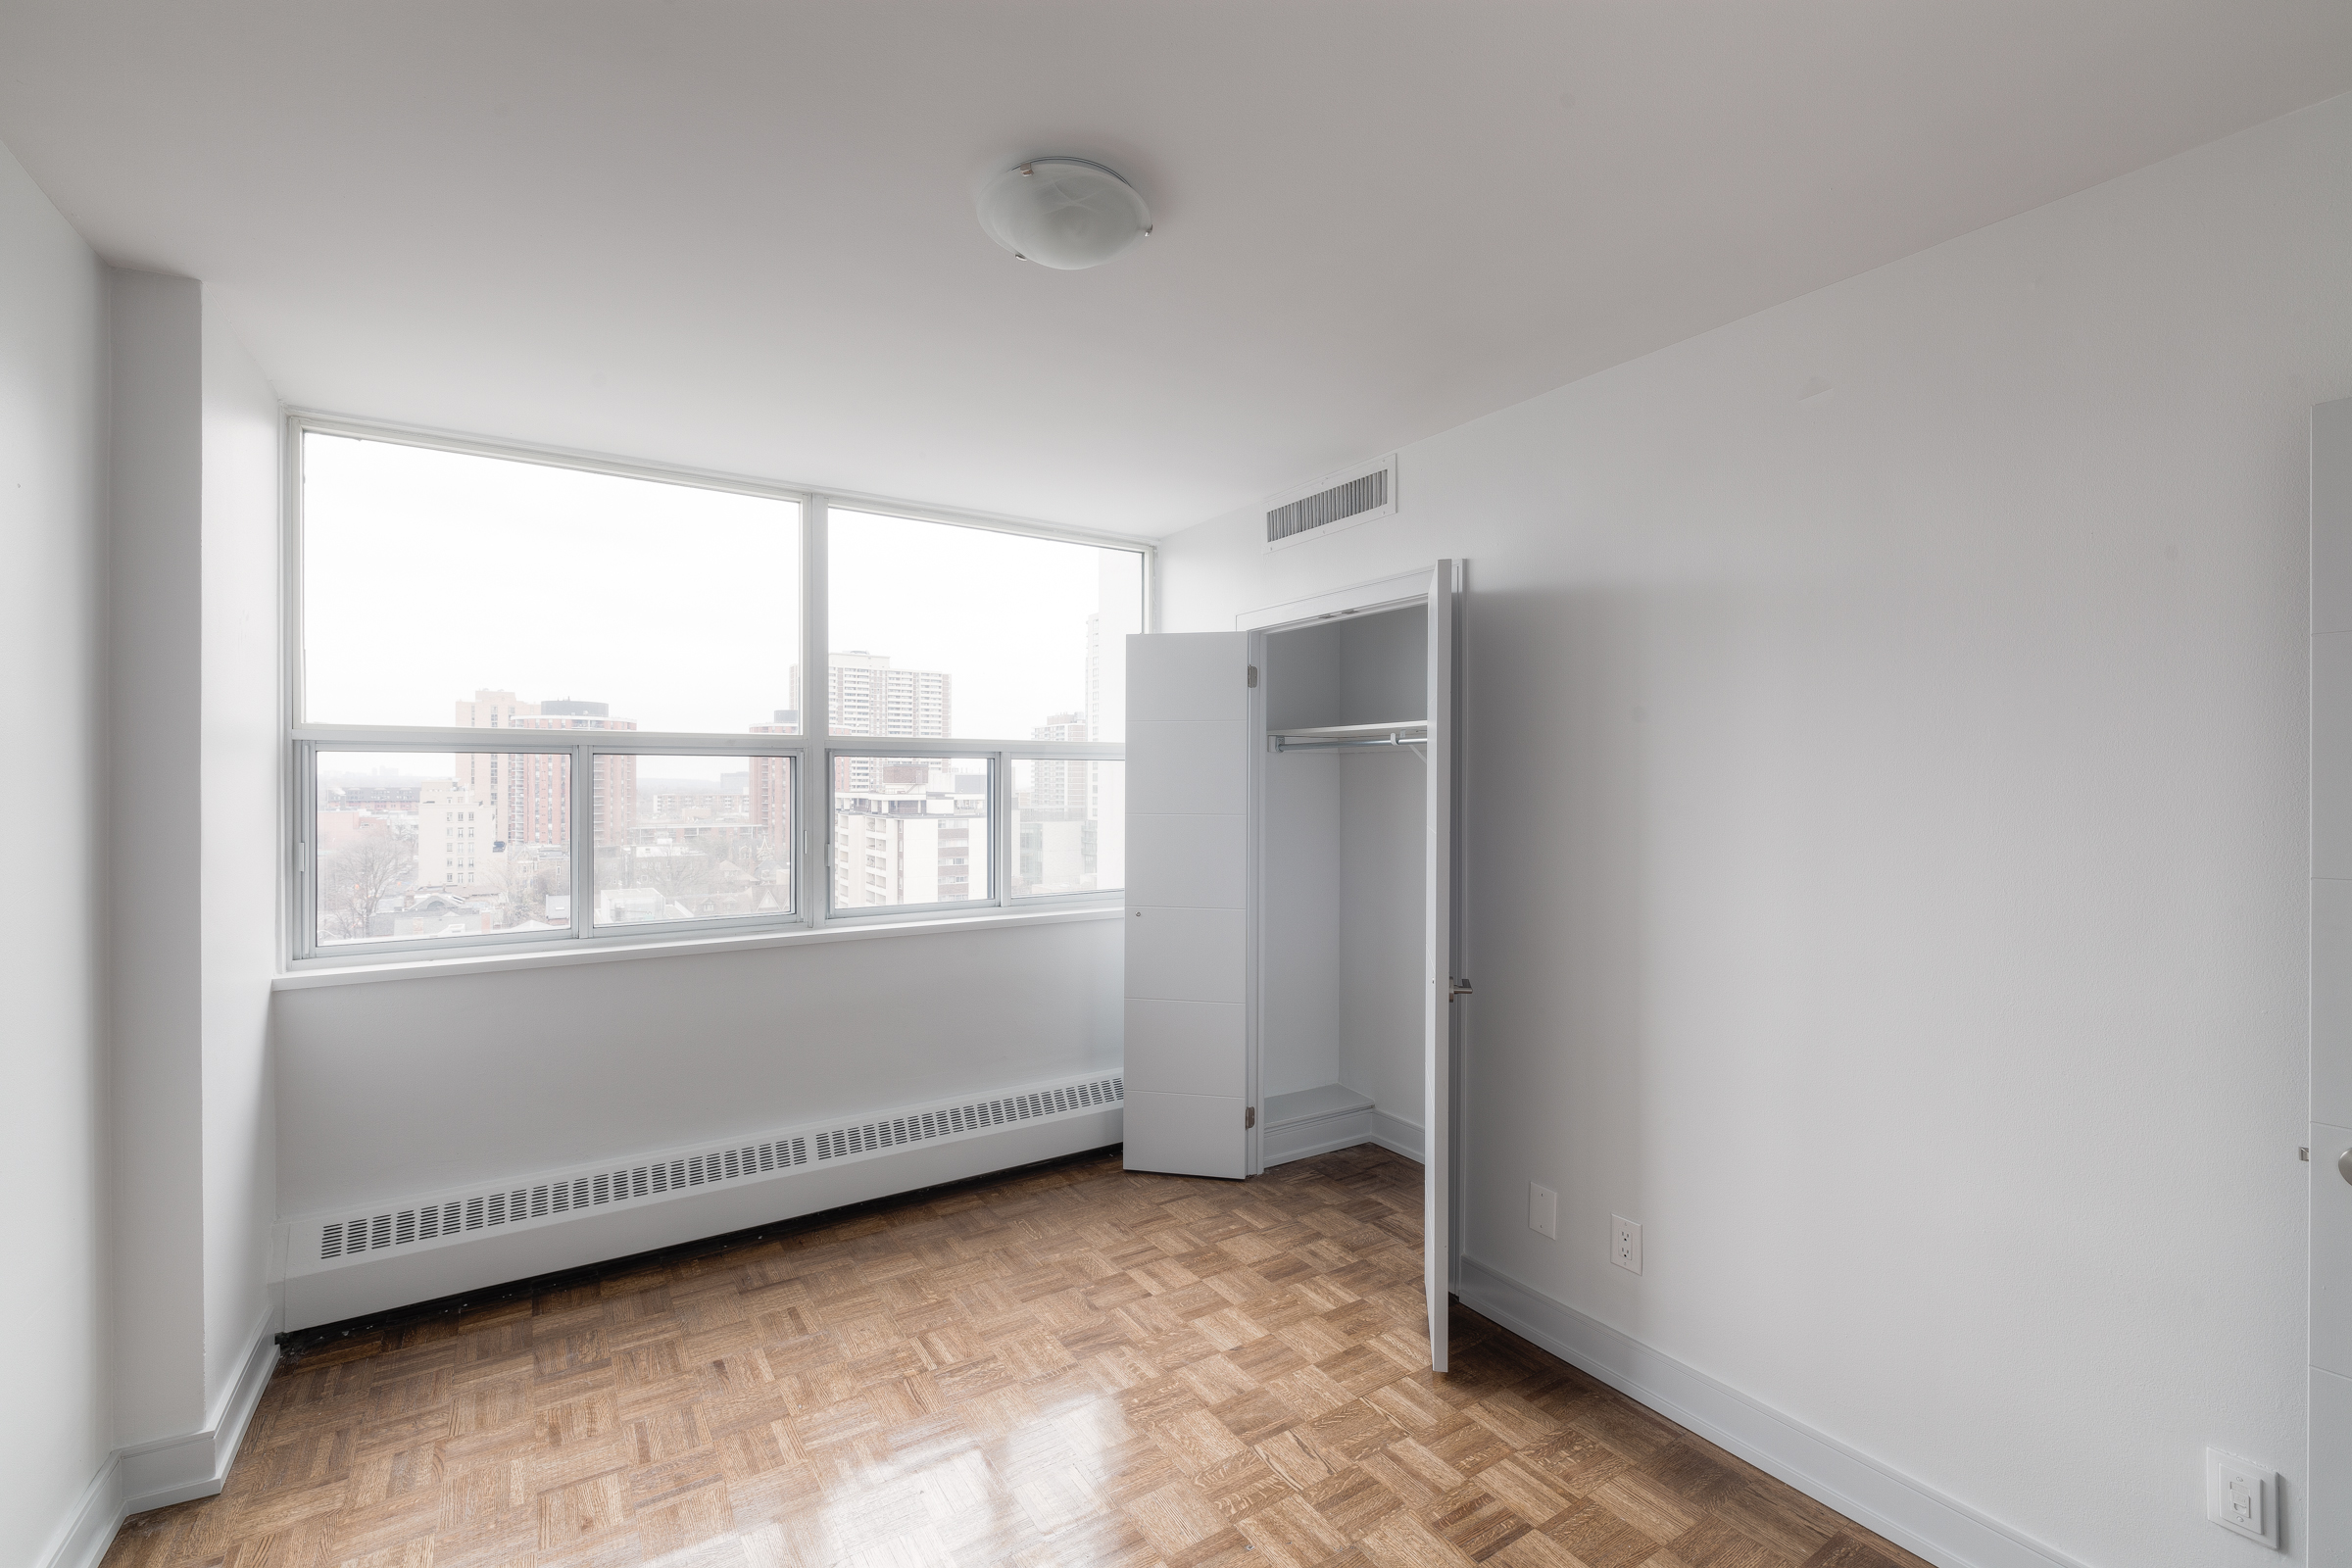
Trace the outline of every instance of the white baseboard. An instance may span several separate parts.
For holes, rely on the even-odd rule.
[[[44,1553],[36,1561],[37,1568],[95,1568],[104,1556],[127,1512],[122,1507],[119,1457],[111,1452],[100,1466]]]
[[[236,1377],[230,1381],[206,1430],[127,1446],[110,1453],[83,1492],[47,1553],[39,1560],[40,1568],[96,1568],[124,1521],[133,1514],[220,1494],[277,1360],[274,1309],[265,1314],[250,1337]]]
[[[1464,1304],[1865,1527],[1944,1568],[2082,1568],[2082,1564],[2004,1524],[1485,1264],[1463,1257],[1457,1294]]]
[[[776,1178],[704,1189],[642,1207],[578,1210],[574,1218],[514,1230],[470,1232],[462,1241],[408,1252],[392,1251],[318,1272],[293,1273],[283,1282],[285,1322],[289,1330],[317,1326],[622,1257],[1120,1143],[1123,1113],[1116,1107],[1009,1125],[974,1135],[906,1147],[822,1168],[808,1165]]]
[[[1371,1114],[1370,1141],[1416,1162],[1423,1160],[1423,1131],[1421,1127],[1386,1112],[1375,1109]]]
[[[1260,1141],[1260,1165],[1265,1168],[1372,1142],[1418,1162],[1422,1158],[1422,1128],[1377,1108],[1368,1098],[1335,1085],[1298,1093],[1269,1097],[1266,1103],[1267,1122]]]

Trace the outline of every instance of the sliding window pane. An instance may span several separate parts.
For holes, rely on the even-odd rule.
[[[835,757],[832,907],[847,910],[990,901],[990,761],[984,758]]]
[[[315,937],[319,947],[499,933],[569,931],[568,756],[561,754],[319,752],[317,757],[317,791],[312,837],[316,885]]]
[[[1143,580],[1141,554],[834,508],[828,520],[829,710],[834,735],[1123,740],[1125,637],[1142,629]]]
[[[787,916],[793,912],[792,759],[785,757],[599,754],[595,758],[595,924],[598,928],[681,921]]]
[[[303,437],[303,643],[306,720],[318,723],[796,733],[800,507],[788,501],[383,441],[310,432]]]
[[[1053,759],[1015,759],[1012,762],[1012,835],[1014,854],[1009,890],[1014,899],[1114,891],[1124,886],[1123,762]]]

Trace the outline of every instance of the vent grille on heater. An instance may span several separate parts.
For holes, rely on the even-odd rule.
[[[1385,466],[1364,475],[1266,512],[1266,542],[1273,543],[1381,508],[1389,503],[1390,470]]]
[[[1109,1077],[900,1115],[612,1169],[566,1179],[524,1185],[326,1223],[321,1230],[318,1257],[327,1260],[602,1206],[663,1196],[694,1188],[765,1176],[817,1162],[836,1160],[1025,1121],[1120,1104],[1124,1097],[1123,1076]]]

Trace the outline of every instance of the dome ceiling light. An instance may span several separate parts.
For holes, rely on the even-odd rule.
[[[1088,161],[1065,158],[1032,159],[995,177],[980,193],[977,206],[981,225],[994,241],[1015,257],[1058,270],[1082,270],[1109,261],[1152,233],[1152,216],[1142,196],[1116,172]]]

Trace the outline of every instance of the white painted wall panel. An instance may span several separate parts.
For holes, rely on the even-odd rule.
[[[1236,719],[1208,722],[1130,721],[1126,772],[1127,798],[1130,813],[1244,815],[1248,811],[1247,758],[1244,721]]]
[[[1224,632],[1154,635],[1150,639],[1148,657],[1136,658],[1137,638],[1128,639],[1130,659],[1127,676],[1128,723],[1236,721],[1246,715],[1247,688],[1240,639]]]
[[[1238,1003],[1244,1000],[1246,964],[1246,915],[1242,910],[1159,906],[1130,908],[1126,981],[1128,998]]]
[[[2352,1378],[2352,1186],[2338,1169],[2338,1161],[2352,1151],[2352,1126],[2314,1122],[2311,1127],[2310,1202],[2311,1266],[2310,1360],[2315,1367]]]
[[[2352,802],[2352,631],[2314,636],[2311,646],[2311,713],[2312,786],[2322,808],[2313,813],[2311,875],[2328,879],[2352,879],[2352,809],[2326,809],[2331,802]]]
[[[283,991],[273,997],[282,1212],[298,1214],[662,1148],[1094,1071],[1119,1068],[1121,916],[1104,917],[1031,927],[931,931],[815,945]]]
[[[1125,1107],[1124,1163],[1128,1169],[1174,1172],[1236,1179],[1245,1176],[1243,1123],[1246,1103],[1242,1098],[1140,1093],[1130,1088]]]
[[[115,820],[107,808],[104,572],[105,322],[101,265],[4,147],[0,149],[0,667],[8,670],[14,747],[0,773],[0,819],[19,825],[10,872],[28,896],[0,903],[0,945],[8,954],[5,1094],[0,1096],[0,1189],[20,1196],[7,1220],[10,1272],[20,1285],[0,1295],[0,1338],[23,1348],[8,1370],[9,1420],[0,1431],[0,1563],[41,1563],[111,1448],[105,1021],[104,852]]]
[[[1158,812],[1141,814],[1131,809],[1126,817],[1128,885],[1140,902],[1180,906],[1244,908],[1247,901],[1247,817],[1242,815],[1193,815]]]
[[[1214,1003],[1136,998],[1125,1003],[1125,1080],[1129,1089],[1167,1094],[1238,1098],[1246,1095],[1246,1008],[1240,1003]]]
[[[2352,1126],[2352,882],[2319,878],[2312,883],[2311,1064],[2311,1117],[2317,1121]]]
[[[1244,1002],[1247,983],[1248,755],[1244,743],[1249,706],[1244,638],[1233,632],[1127,638],[1130,721],[1126,771],[1130,856],[1125,927],[1125,988],[1130,1019],[1144,1030],[1128,1047],[1129,1101],[1123,1124],[1128,1168],[1239,1177],[1247,1154],[1241,1114],[1249,1084]],[[1220,1004],[1213,1007],[1153,1006],[1161,1003]]]

